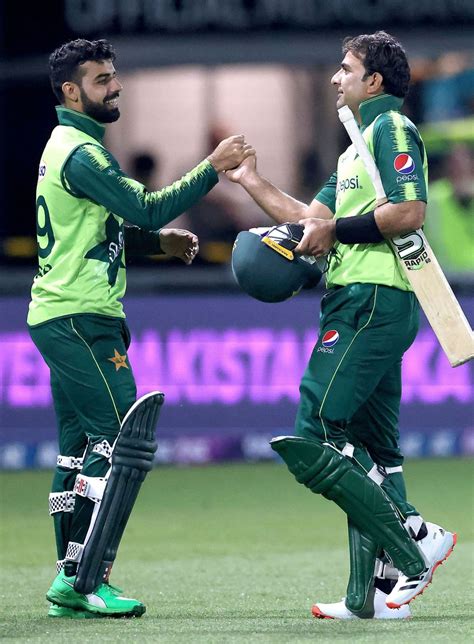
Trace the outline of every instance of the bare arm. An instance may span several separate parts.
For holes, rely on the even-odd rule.
[[[391,238],[401,234],[410,232],[419,228],[423,225],[425,215],[426,205],[424,201],[407,201],[398,203],[387,203],[375,209],[375,219],[378,227],[382,235],[386,238]]]
[[[408,201],[397,203],[387,203],[375,209],[375,219],[381,234],[387,239],[418,229],[423,225],[426,204],[421,201]],[[327,254],[336,241],[336,220],[328,221],[321,221],[321,219],[311,218],[300,221],[305,227],[304,235],[300,243],[294,250],[298,253],[319,256]]]
[[[226,172],[226,176],[232,181],[240,184],[260,207],[267,214],[278,223],[295,222],[307,217],[332,218],[333,214],[328,207],[317,201],[313,201],[309,206],[285,193],[259,174],[256,169],[255,157],[249,157],[237,168]]]
[[[319,219],[332,220],[334,216],[334,214],[329,207],[318,201],[319,200],[314,199],[308,207],[306,213],[305,218],[315,218]]]

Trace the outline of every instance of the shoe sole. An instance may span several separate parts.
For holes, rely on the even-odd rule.
[[[311,610],[313,617],[314,617],[318,619],[335,619],[335,617],[328,615],[327,615],[321,611],[317,605],[313,605]]]
[[[439,560],[434,566],[431,575],[430,579],[425,585],[418,593],[408,600],[402,603],[398,604],[392,602],[386,603],[387,607],[392,609],[396,609],[408,604],[423,593],[426,589],[432,582],[434,574],[436,570],[439,566],[443,564],[451,554],[457,542],[457,533],[453,533],[453,544],[447,552],[443,559]]]
[[[46,595],[46,599],[50,602],[64,607],[87,612],[100,617],[120,618],[125,617],[141,617],[146,611],[146,606],[137,606],[128,611],[110,611],[102,610],[97,607],[83,604],[78,605],[62,595],[61,593],[56,592],[52,593],[50,589]]]
[[[102,617],[100,614],[94,613],[79,609],[74,609],[69,607],[59,606],[56,608],[62,609],[56,613],[48,612],[47,618],[58,619],[71,619],[75,620],[80,619],[101,619]]]
[[[313,605],[311,611],[314,618],[321,619],[328,619],[337,620],[352,619],[348,618],[336,617],[328,615],[322,612],[317,605]],[[394,617],[373,617],[372,619],[390,620],[397,619],[411,619],[411,614],[401,617],[398,616]]]

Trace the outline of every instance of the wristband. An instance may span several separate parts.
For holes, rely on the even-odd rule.
[[[363,215],[348,217],[343,217],[336,220],[335,232],[336,238],[339,242],[345,244],[368,243],[378,243],[385,240],[379,229],[375,220],[374,210]]]
[[[160,255],[165,254],[161,247],[160,233],[162,229],[155,231],[150,231],[142,229],[136,226],[125,226],[124,230],[125,246],[128,254],[136,256],[139,255]]]

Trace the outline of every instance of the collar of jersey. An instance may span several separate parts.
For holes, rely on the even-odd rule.
[[[361,118],[362,125],[361,128],[362,130],[369,126],[377,116],[384,112],[393,110],[400,111],[401,107],[403,103],[403,99],[387,94],[381,94],[362,102],[359,107],[359,111]]]
[[[60,106],[56,106],[57,115],[60,125],[71,126],[82,131],[91,136],[100,143],[102,143],[105,132],[105,126],[94,119],[83,113]]]

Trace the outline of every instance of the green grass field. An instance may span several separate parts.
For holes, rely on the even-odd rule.
[[[439,568],[429,589],[411,604],[414,619],[399,622],[314,620],[309,612],[313,601],[338,601],[344,594],[348,571],[345,517],[337,507],[296,484],[285,468],[278,464],[226,465],[198,468],[163,468],[154,470],[146,481],[126,533],[111,580],[147,604],[147,614],[140,620],[48,620],[45,594],[54,576],[55,552],[47,506],[50,472],[1,473],[0,538],[1,552],[1,637],[17,641],[78,642],[136,641],[159,642],[331,642],[474,642],[471,617],[473,594],[473,475],[472,460],[434,460],[411,462],[405,469],[410,498],[426,517],[458,532],[459,543],[447,563]]]

